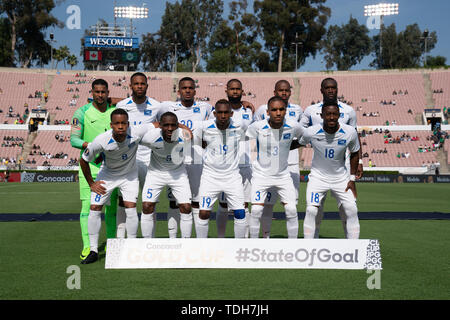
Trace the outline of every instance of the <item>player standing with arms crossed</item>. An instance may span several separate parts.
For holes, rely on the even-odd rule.
[[[98,260],[98,245],[99,233],[101,226],[101,212],[104,204],[108,202],[113,190],[119,188],[122,195],[126,214],[126,230],[128,238],[136,238],[139,222],[136,210],[136,202],[138,197],[139,187],[138,172],[136,160],[136,154],[139,143],[145,141],[145,135],[151,136],[152,130],[156,130],[153,125],[137,127],[129,127],[127,111],[121,109],[116,109],[111,114],[111,121],[110,125],[112,129],[99,135],[87,146],[80,160],[80,166],[91,190],[91,200],[90,211],[88,221],[88,227],[91,252],[81,263],[86,264],[92,263]],[[102,154],[103,162],[95,182],[90,172],[89,162],[93,161],[99,154]]]
[[[259,238],[260,222],[267,195],[270,190],[277,192],[285,209],[288,238],[298,238],[298,223],[297,202],[298,196],[288,169],[288,157],[292,141],[301,137],[303,130],[299,123],[293,122],[288,124],[285,120],[287,104],[281,97],[275,96],[268,100],[268,119],[253,123],[247,130],[247,137],[256,140],[257,152],[257,160],[253,163],[252,192],[252,208],[249,221],[250,223],[250,238]]]
[[[98,79],[93,81],[91,86],[92,90],[93,101],[76,110],[72,118],[70,141],[72,146],[81,150],[80,157],[90,141],[91,143],[96,136],[110,129],[110,114],[116,108],[108,103],[108,94],[109,96],[108,83],[102,79]],[[80,257],[82,260],[86,258],[90,252],[90,247],[88,229],[88,221],[91,191],[80,166],[79,175],[79,182],[81,206],[80,220],[83,249]],[[110,206],[106,206],[105,213],[105,221],[107,238],[116,238],[116,218],[117,190],[111,195]],[[89,164],[91,173],[95,180],[99,170],[100,165],[93,162]]]
[[[286,80],[280,80],[276,82],[274,89],[274,96],[279,96],[287,103],[286,116],[286,121],[291,122],[299,122],[303,113],[302,109],[299,105],[290,103],[289,100],[292,93],[290,83]],[[277,193],[272,191],[268,192],[261,219],[261,226],[263,238],[269,238],[273,214],[273,208],[278,198]],[[299,193],[300,181],[299,154],[298,150],[294,149],[289,152],[288,164],[288,168],[296,190],[297,198]],[[255,121],[263,120],[267,118],[267,104],[263,104],[255,111]]]
[[[205,146],[204,163],[199,192],[200,206],[199,218],[194,220],[196,230],[197,238],[207,238],[208,234],[210,213],[215,202],[223,191],[229,207],[234,212],[234,230],[235,238],[244,238],[247,228],[247,223],[245,218],[244,199],[244,190],[242,182],[242,177],[239,172],[240,150],[240,142],[245,139],[245,135],[246,123],[231,120],[233,113],[230,101],[223,99],[216,102],[214,112],[215,120],[209,120],[202,123],[194,134],[195,144],[199,146]]]
[[[321,81],[321,88],[320,90],[323,96],[323,101],[307,107],[304,112],[300,121],[301,125],[305,128],[314,125],[323,123],[323,120],[321,116],[322,112],[322,107],[325,102],[335,102],[337,101],[339,109],[340,113],[339,122],[345,124],[352,126],[356,129],[357,127],[357,120],[356,113],[352,107],[344,103],[337,100],[338,91],[338,85],[336,80],[332,78],[327,78]],[[315,238],[319,238],[319,233],[320,225],[324,215],[323,213],[326,194],[325,194],[320,205],[318,214],[316,216]],[[346,227],[346,214],[338,201],[339,214],[343,225],[345,235],[347,234]],[[360,148],[359,155],[359,162],[356,177],[357,179],[361,178],[363,171],[362,152],[362,148]],[[358,135],[358,139],[361,145],[360,139]],[[348,162],[346,166],[349,166]]]
[[[189,181],[184,162],[184,150],[190,147],[191,140],[190,133],[186,135],[180,131],[185,129],[179,128],[178,120],[175,114],[171,112],[166,112],[161,117],[159,125],[161,129],[153,131],[146,139],[146,145],[152,149],[151,158],[142,192],[143,211],[141,217],[141,230],[144,238],[149,238],[154,236],[154,221],[153,217],[156,203],[157,203],[161,192],[165,186],[171,187],[171,191],[179,206],[180,214],[180,229],[182,238],[190,238],[191,234],[193,221],[191,210],[191,193]]]
[[[329,190],[341,205],[346,215],[347,232],[346,237],[349,239],[359,239],[360,227],[357,213],[356,198],[357,195],[355,181],[359,158],[359,154],[360,146],[358,138],[358,134],[354,127],[345,124],[339,123],[340,111],[337,102],[323,102],[322,111],[323,125],[318,124],[305,129],[303,136],[299,141],[299,144],[304,145],[311,143],[314,150],[314,154],[312,162],[312,167],[307,186],[306,197],[307,204],[304,225],[304,235],[305,239],[310,239],[314,238],[316,225],[316,218],[322,199]],[[350,175],[349,177],[345,163],[347,148],[350,152]]]
[[[148,84],[147,75],[136,71],[130,78],[130,87],[132,91],[132,96],[117,103],[117,108],[123,109],[128,112],[130,126],[134,127],[145,126],[158,120],[163,111],[161,105],[158,101],[147,96]],[[147,169],[150,162],[150,157],[151,151],[146,145],[139,145],[136,157],[138,172],[139,183],[141,187],[144,185],[147,173]],[[126,216],[125,211],[121,197],[119,197],[119,204],[117,212],[117,238],[125,238],[125,220]],[[156,222],[156,215],[152,216]]]

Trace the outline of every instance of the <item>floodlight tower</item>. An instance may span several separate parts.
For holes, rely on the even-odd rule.
[[[399,4],[397,3],[378,3],[380,4],[372,5],[368,5],[364,6],[364,15],[367,16],[379,16],[380,18],[380,68],[382,65],[382,36],[383,20],[383,16],[390,15],[398,15],[399,11]]]
[[[131,38],[133,35],[132,19],[139,19],[148,18],[148,8],[144,7],[127,6],[123,7],[119,6],[120,7],[114,7],[114,17],[117,18],[129,18],[130,20],[130,34]]]

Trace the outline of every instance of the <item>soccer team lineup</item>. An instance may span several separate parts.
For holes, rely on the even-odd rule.
[[[214,102],[196,101],[195,80],[187,76],[178,80],[178,101],[157,101],[147,96],[148,78],[144,73],[136,72],[129,79],[131,94],[127,99],[109,97],[108,84],[103,78],[92,81],[92,101],[75,111],[72,120],[70,140],[72,147],[80,149],[80,164],[79,185],[81,205],[80,221],[83,246],[80,257],[82,264],[95,263],[99,258],[99,239],[102,222],[101,215],[104,208],[107,238],[138,238],[139,227],[143,238],[155,238],[156,206],[161,197],[168,197],[167,227],[170,238],[176,238],[179,230],[182,238],[191,238],[194,230],[197,238],[207,238],[212,210],[217,201],[216,221],[218,238],[224,238],[228,217],[234,218],[234,237],[238,239],[253,238],[269,238],[274,206],[278,199],[284,208],[287,239],[298,239],[301,227],[305,239],[318,238],[322,219],[324,202],[328,192],[335,197],[346,239],[359,239],[360,230],[358,215],[356,181],[363,173],[360,140],[357,132],[356,114],[352,107],[338,100],[338,82],[332,78],[324,78],[319,89],[324,98],[321,102],[303,108],[289,102],[292,87],[288,80],[277,80],[272,92],[259,93],[267,95],[267,104],[255,106],[243,98],[244,87],[239,79],[231,79],[226,83],[224,98]],[[299,148],[311,145],[314,151],[310,175],[304,188],[300,189]],[[300,192],[306,192],[305,215],[303,226],[299,225],[297,209]],[[137,203],[140,195],[142,199],[142,212],[138,216]]]

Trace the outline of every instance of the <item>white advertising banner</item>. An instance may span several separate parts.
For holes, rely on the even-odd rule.
[[[210,238],[206,239],[136,238],[138,239],[108,239],[105,265],[106,269],[173,268],[199,268],[286,269],[366,269],[381,270],[382,266],[379,241],[367,239],[230,239]]]

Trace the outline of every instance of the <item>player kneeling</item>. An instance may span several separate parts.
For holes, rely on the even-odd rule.
[[[99,234],[101,227],[101,212],[104,204],[108,203],[113,190],[119,188],[123,197],[124,201],[126,216],[126,230],[129,238],[136,238],[139,222],[136,210],[136,202],[138,197],[139,189],[138,173],[136,162],[136,152],[139,144],[144,140],[144,136],[151,134],[153,130],[156,130],[153,125],[132,128],[129,125],[127,112],[122,109],[116,109],[111,114],[111,129],[97,136],[86,148],[80,160],[80,165],[84,175],[91,189],[91,202],[90,211],[88,219],[88,230],[91,250],[86,259],[80,263],[85,264],[93,263],[98,260],[98,244]],[[100,154],[102,155],[103,163],[95,181],[93,180],[88,163],[92,161]]]
[[[360,227],[357,214],[355,176],[358,167],[359,157],[358,153],[360,146],[358,139],[358,135],[354,127],[339,123],[340,112],[337,102],[328,102],[323,105],[321,115],[323,119],[323,125],[318,124],[305,129],[303,136],[298,143],[304,145],[311,143],[314,150],[314,155],[312,161],[312,165],[307,186],[306,197],[307,204],[304,222],[304,238],[309,239],[314,238],[316,222],[316,216],[324,196],[330,190],[333,195],[342,206],[344,210],[347,220],[347,238],[352,239],[359,239]],[[350,150],[350,176],[345,165],[345,156],[347,148]]]
[[[184,150],[189,149],[191,140],[191,132],[186,129],[179,128],[177,116],[171,112],[166,112],[161,117],[159,125],[160,129],[153,131],[145,140],[142,144],[151,148],[151,155],[150,162],[145,180],[145,184],[142,190],[143,211],[141,217],[141,229],[143,238],[151,238],[154,233],[155,223],[154,214],[155,206],[158,201],[161,192],[165,186],[170,187],[172,194],[178,203],[180,215],[180,229],[182,238],[190,238],[192,229],[193,220],[191,210],[191,192],[189,181],[184,162]]]

